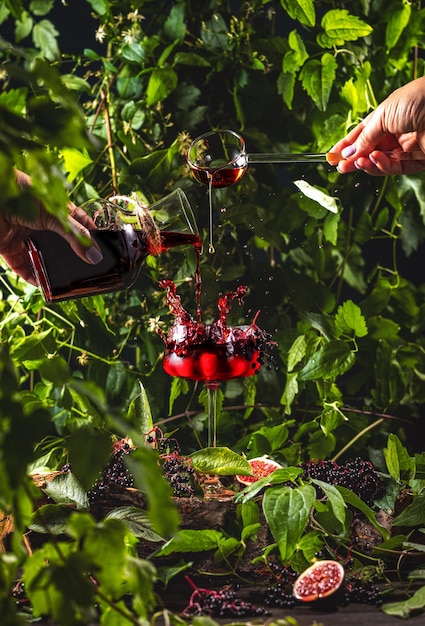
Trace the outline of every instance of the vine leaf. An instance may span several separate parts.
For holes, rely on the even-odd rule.
[[[352,367],[355,361],[355,355],[344,341],[338,341],[334,340],[327,343],[311,357],[302,370],[298,373],[298,380],[304,381],[309,380],[316,380],[320,378],[327,379],[334,379],[337,375],[341,375]]]
[[[288,486],[284,486],[277,488],[270,488],[265,492],[263,500],[263,511],[267,522],[274,539],[279,549],[280,555],[283,563],[287,563],[295,552],[298,543],[304,532],[309,519],[310,513],[316,497],[316,493],[313,485],[304,485],[294,489]]]
[[[194,469],[200,473],[222,475],[252,475],[252,470],[248,461],[227,447],[220,447],[218,448],[205,448],[195,452],[190,456]]]
[[[333,56],[329,53],[325,53],[319,61],[315,59],[310,60],[305,63],[300,73],[300,79],[303,87],[320,111],[325,111],[328,104],[333,83],[336,75],[337,64]]]
[[[161,67],[153,70],[149,79],[146,92],[146,102],[147,106],[152,106],[157,103],[163,101],[177,86],[178,79],[177,74],[172,67]]]
[[[327,37],[332,41],[332,45],[342,45],[347,41],[354,41],[360,38],[370,35],[372,31],[372,27],[358,17],[350,14],[347,9],[335,9],[327,12],[322,18],[321,25],[325,32]]]
[[[313,27],[316,22],[316,14],[314,4],[314,0],[281,0],[281,4],[283,8],[293,20],[297,20],[301,23],[309,27]]]
[[[164,544],[156,554],[156,556],[166,556],[175,553],[199,552],[217,549],[222,535],[220,531],[212,529],[210,530],[202,530],[182,529],[177,534]]]
[[[132,401],[129,407],[128,413],[128,417],[131,418],[136,425],[139,433],[144,434],[150,432],[153,428],[153,420],[150,405],[146,391],[142,383],[139,380],[140,392]]]
[[[420,610],[425,607],[425,586],[417,590],[409,599],[400,601],[400,602],[389,603],[382,605],[382,611],[389,615],[400,617],[405,619],[409,618],[412,612]]]

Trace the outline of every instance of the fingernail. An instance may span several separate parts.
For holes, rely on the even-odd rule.
[[[377,163],[377,159],[373,157],[370,155],[369,154],[369,158],[372,163],[376,165]]]
[[[344,148],[341,152],[342,157],[344,158],[348,158],[352,156],[355,153],[356,149],[355,145],[353,144]]]
[[[90,263],[95,265],[102,261],[103,257],[102,253],[101,252],[97,247],[93,246],[86,251],[86,257],[87,259]]]

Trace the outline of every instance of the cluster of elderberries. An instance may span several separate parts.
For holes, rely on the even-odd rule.
[[[28,608],[30,604],[25,591],[25,586],[24,582],[20,580],[16,584],[12,592],[12,596],[15,600],[17,607],[22,610]]]
[[[179,497],[193,497],[195,494],[195,485],[196,475],[195,471],[188,460],[179,456],[178,452],[174,452],[161,457],[161,460],[165,478],[172,488],[174,496]]]
[[[227,585],[218,590],[214,590],[197,587],[187,576],[186,578],[194,590],[190,598],[189,603],[181,613],[182,617],[190,617],[204,615],[215,617],[244,617],[270,615],[270,612],[265,608],[238,597],[235,590],[231,586]]]
[[[180,456],[180,447],[178,441],[173,437],[165,437],[160,427],[156,427],[146,435],[146,443],[153,446],[160,453],[160,463],[163,469],[165,479],[171,485],[174,497],[193,497],[195,494],[196,473],[192,466],[188,458]]]
[[[116,484],[123,487],[133,487],[134,480],[132,475],[125,464],[124,457],[134,451],[135,447],[130,444],[126,438],[117,442],[114,446],[110,461],[107,466],[103,471],[100,477],[96,482],[88,493],[88,497],[90,501],[95,501],[100,499],[107,493],[108,487],[112,484]]]
[[[347,461],[340,465],[335,462],[328,460],[321,460],[315,461],[311,460],[301,464],[306,477],[319,480],[334,485],[342,486],[352,491],[366,504],[371,505],[381,492],[383,483],[381,478],[371,463],[360,458],[356,458]]]
[[[261,602],[269,607],[290,608],[294,606],[296,601],[293,595],[293,585],[298,575],[290,566],[282,566],[276,563],[270,562],[268,565],[267,575],[269,582],[265,589],[256,593]]]
[[[371,604],[369,605],[380,607],[383,601],[381,592],[371,579],[366,578],[353,574],[346,577],[345,588],[345,596],[344,600],[345,604],[354,603]]]

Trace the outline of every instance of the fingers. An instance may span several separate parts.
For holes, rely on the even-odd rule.
[[[13,271],[27,282],[33,285],[33,286],[37,286],[37,283],[33,275],[31,266],[28,255],[24,249],[22,252],[13,254],[2,253],[2,257],[7,264]]]
[[[89,264],[97,264],[103,259],[103,255],[98,245],[90,235],[89,230],[82,223],[71,217],[70,216],[69,221],[71,229],[70,231],[65,231],[61,224],[56,232],[64,238],[69,244],[77,256]]]
[[[91,236],[89,230],[95,226],[91,218],[81,209],[70,203],[69,208],[70,212],[68,222],[70,229],[65,229],[61,223],[52,216],[48,221],[47,228],[54,231],[66,240],[76,255],[89,264],[97,264],[103,259],[103,255],[97,243]]]

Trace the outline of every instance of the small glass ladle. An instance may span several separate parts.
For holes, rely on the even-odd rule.
[[[234,131],[226,129],[208,132],[199,136],[192,141],[187,154],[187,161],[196,180],[211,187],[225,187],[236,183],[245,173],[250,164],[271,163],[327,163],[332,166],[336,166],[343,158],[339,152],[315,153],[263,153],[251,154],[246,152],[245,142],[242,136]],[[420,152],[391,152],[384,152],[391,158],[402,160],[424,160],[424,154]]]

